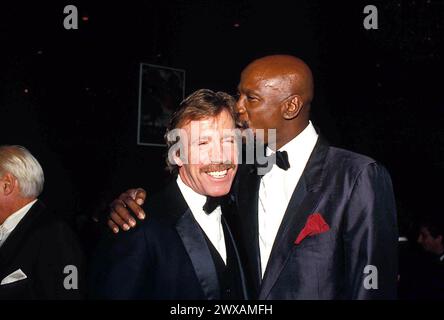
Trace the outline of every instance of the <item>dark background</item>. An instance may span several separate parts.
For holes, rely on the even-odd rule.
[[[130,187],[142,186],[152,193],[165,181],[167,174],[163,169],[165,148],[136,146],[139,62],[153,63],[186,70],[186,94],[202,87],[235,93],[241,69],[253,59],[270,53],[289,53],[301,57],[312,67],[315,77],[316,89],[313,112],[313,121],[332,144],[371,156],[385,165],[391,173],[401,215],[410,216],[429,210],[443,211],[439,205],[444,166],[444,111],[443,84],[444,0],[418,1],[409,0],[379,1],[268,1],[264,3],[253,0],[231,1],[174,1],[61,1],[57,4],[46,4],[41,1],[1,1],[0,9],[0,144],[18,144],[26,146],[41,162],[46,174],[46,182],[43,200],[64,214],[89,215],[103,207],[116,195]],[[364,10],[366,4],[376,5],[379,11],[379,30],[364,30]],[[63,8],[70,4],[76,5],[79,11],[79,30],[65,30]]]

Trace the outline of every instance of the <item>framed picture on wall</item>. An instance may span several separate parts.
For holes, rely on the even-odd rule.
[[[180,103],[184,98],[185,90],[185,70],[178,69],[162,66],[142,63],[140,64],[139,93],[138,120],[137,145],[150,146],[166,146],[164,139],[164,135],[170,118],[172,114],[178,107]]]

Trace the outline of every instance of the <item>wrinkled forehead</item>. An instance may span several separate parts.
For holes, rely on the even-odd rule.
[[[187,134],[191,134],[200,136],[205,135],[220,134],[225,131],[229,132],[235,129],[235,123],[233,118],[227,110],[223,110],[221,113],[214,117],[205,117],[201,119],[197,120],[192,120],[188,121],[181,127]]]
[[[272,89],[285,90],[291,86],[296,79],[296,75],[291,73],[279,72],[274,69],[270,68],[268,69],[264,67],[255,67],[254,65],[246,68],[241,74],[239,85],[239,90],[251,90]]]
[[[270,72],[265,68],[260,66],[250,65],[244,69],[241,73],[240,83],[249,82],[256,82],[266,80],[272,78]]]

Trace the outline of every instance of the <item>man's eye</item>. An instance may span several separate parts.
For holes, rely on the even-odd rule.
[[[208,141],[201,141],[197,144],[200,146],[200,145],[204,145],[208,144]]]
[[[251,101],[257,100],[256,97],[251,96],[247,96],[247,99]]]

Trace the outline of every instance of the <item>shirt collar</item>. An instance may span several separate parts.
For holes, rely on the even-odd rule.
[[[37,201],[37,199],[33,201],[24,206],[9,216],[3,223],[0,227],[7,231],[12,231],[19,223],[31,208]]]
[[[184,183],[179,174],[177,178],[177,183],[182,194],[189,207],[194,215],[203,215],[208,217],[217,215],[213,214],[218,211],[216,209],[212,214],[207,215],[203,210],[203,206],[205,205],[207,198],[206,196],[198,193]]]
[[[300,160],[300,155],[305,151],[310,149],[310,154],[315,145],[318,138],[318,135],[310,120],[309,123],[305,129],[299,134],[279,149],[277,151],[286,151],[288,154],[289,164],[294,163]],[[274,152],[271,149],[267,147],[266,154],[268,156]]]

